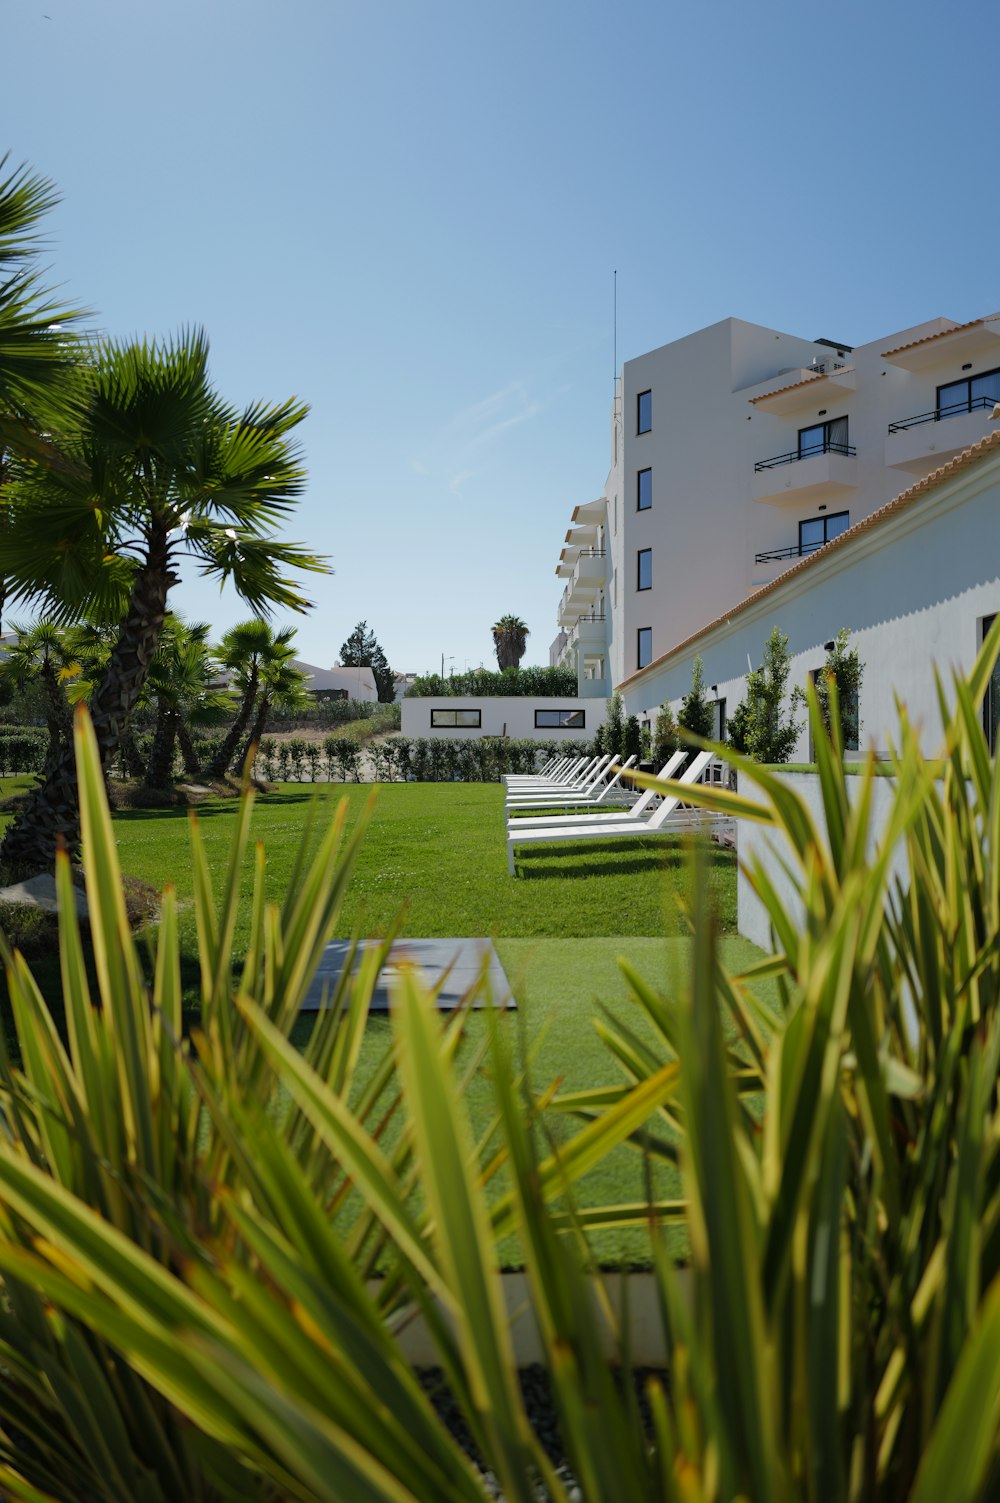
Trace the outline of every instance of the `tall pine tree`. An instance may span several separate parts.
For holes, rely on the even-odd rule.
[[[340,661],[344,667],[366,666],[371,668],[376,685],[378,700],[382,702],[392,702],[394,698],[394,674],[382,649],[373,632],[368,629],[366,621],[362,620],[356,626],[340,649]]]

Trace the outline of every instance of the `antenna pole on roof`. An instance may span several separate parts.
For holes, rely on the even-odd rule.
[[[613,378],[613,386],[617,379],[617,270],[615,269],[613,273],[614,303],[613,328],[613,359],[614,363]]]

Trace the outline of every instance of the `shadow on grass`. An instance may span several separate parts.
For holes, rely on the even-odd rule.
[[[628,838],[621,841],[607,841],[602,844],[601,854],[609,859],[595,859],[594,845],[585,843],[561,843],[558,850],[534,851],[527,860],[522,856],[516,857],[516,868],[524,879],[575,879],[599,875],[647,875],[651,868],[682,870],[688,865],[688,854],[685,848],[678,846],[666,848],[650,841]],[[714,847],[705,857],[707,866],[723,868],[732,866],[736,860],[734,854]],[[568,866],[567,860],[580,862],[579,868]],[[626,852],[631,859],[621,859]]]

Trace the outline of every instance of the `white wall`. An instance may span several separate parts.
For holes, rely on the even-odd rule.
[[[402,702],[401,733],[409,737],[438,737],[450,739],[471,739],[481,736],[506,736],[544,741],[578,741],[592,738],[596,729],[605,722],[606,701],[590,699],[509,697],[406,697]],[[480,710],[482,725],[478,728],[431,728],[431,709],[456,710]],[[534,727],[535,709],[582,711],[585,726],[565,729],[553,727]]]
[[[806,685],[810,672],[825,662],[824,643],[846,626],[865,666],[861,695],[862,743],[884,751],[897,729],[896,695],[906,704],[910,718],[920,726],[925,754],[935,755],[941,729],[932,667],[968,673],[981,643],[981,618],[1000,611],[1000,455],[995,451],[843,546],[819,554],[795,576],[737,614],[676,650],[660,665],[622,687],[626,713],[650,714],[667,699],[677,708],[690,683],[694,655],[702,656],[706,687],[716,683],[730,715],[744,696],[748,654],[754,665],[760,664],[763,645],[775,623],[788,635],[792,661],[790,684]],[[804,726],[794,760],[809,760],[808,738]]]

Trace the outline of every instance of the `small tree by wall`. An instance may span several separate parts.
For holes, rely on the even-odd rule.
[[[603,729],[602,750],[604,754],[621,756],[624,744],[624,713],[621,695],[616,690],[607,703],[607,713]]]
[[[711,738],[714,726],[714,714],[712,702],[708,698],[704,690],[703,662],[700,656],[696,656],[692,666],[692,685],[688,693],[684,696],[678,718],[680,726],[695,735],[704,739]]]
[[[790,671],[790,658],[787,635],[774,625],[764,648],[762,665],[748,674],[744,714],[741,704],[730,721],[730,742],[736,748],[733,723],[748,755],[763,763],[783,763],[789,760],[798,740],[800,729],[797,714],[806,701],[800,686],[793,687],[785,704],[786,689]]]
[[[632,756],[639,760],[642,749],[642,734],[638,717],[630,714],[625,723],[622,753],[625,760]]]
[[[665,765],[676,750],[679,744],[677,723],[671,706],[668,702],[661,706],[657,713],[652,734],[652,759],[657,769]]]
[[[861,661],[856,647],[848,650],[850,631],[844,627],[837,634],[823,667],[816,675],[815,685],[822,719],[828,735],[832,737],[831,682],[836,686],[843,749],[854,750],[859,749],[862,724],[860,717],[860,692],[865,666]]]

